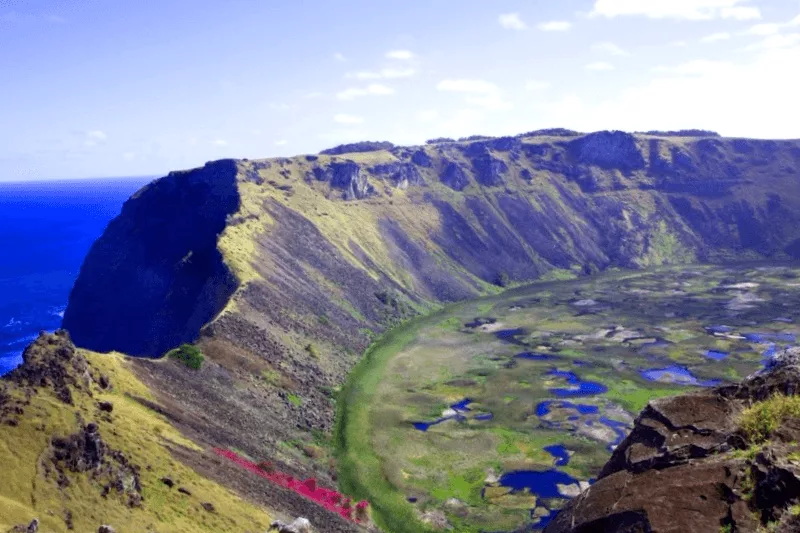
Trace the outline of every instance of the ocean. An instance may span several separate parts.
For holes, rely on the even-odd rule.
[[[78,274],[81,264],[91,245],[102,233],[108,223],[119,213],[124,201],[153,177],[125,178],[14,183],[0,183],[0,376],[20,365],[22,351],[43,330],[52,331],[60,326],[71,288]]]

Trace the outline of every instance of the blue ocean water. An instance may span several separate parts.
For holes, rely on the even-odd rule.
[[[59,327],[71,288],[78,274],[82,262],[92,243],[99,237],[110,220],[120,212],[123,202],[153,177],[77,180],[21,183],[0,183],[0,376],[20,365],[22,350],[43,330],[53,331]]]

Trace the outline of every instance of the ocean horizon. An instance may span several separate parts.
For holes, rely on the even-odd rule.
[[[118,215],[124,202],[137,190],[154,179],[154,176],[134,177],[44,180],[28,181],[0,181],[0,245],[3,251],[3,259],[0,263],[0,376],[8,373],[22,363],[22,350],[43,331],[52,331],[60,327],[70,292],[84,258],[92,244],[102,233],[109,222]]]

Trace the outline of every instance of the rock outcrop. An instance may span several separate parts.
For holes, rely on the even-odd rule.
[[[652,401],[640,415],[632,432],[615,451],[595,484],[571,501],[546,528],[545,533],[632,532],[708,532],[731,531],[800,531],[800,410],[780,416],[764,408],[762,421],[769,432],[757,435],[747,429],[743,413],[748,409],[784,396],[791,398],[800,393],[800,349],[793,348],[777,358],[772,366],[737,385],[728,385],[702,392]]]

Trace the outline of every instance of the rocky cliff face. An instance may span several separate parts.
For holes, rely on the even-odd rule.
[[[795,395],[800,393],[800,349],[791,349],[776,359],[773,367],[742,382],[694,394],[653,401],[640,415],[631,434],[615,451],[594,485],[570,502],[547,528],[545,533],[612,532],[745,532],[768,531],[794,532],[800,530],[800,401]]]
[[[159,393],[179,426],[217,445],[236,448],[256,457],[277,457],[285,469],[331,481],[336,472],[321,459],[285,443],[311,441],[311,432],[330,430],[335,408],[334,392],[372,337],[397,321],[441,303],[466,298],[492,290],[499,281],[528,282],[556,269],[582,274],[610,267],[634,268],[665,263],[800,257],[800,186],[800,142],[735,140],[706,137],[669,137],[608,132],[585,135],[559,130],[512,137],[400,147],[379,144],[359,145],[317,155],[256,161],[222,161],[160,179],[135,195],[92,248],[73,291],[64,322],[78,344],[101,351],[116,350],[155,357],[183,342],[198,341],[206,356],[206,366],[196,373],[171,365],[140,365],[141,376]]]

